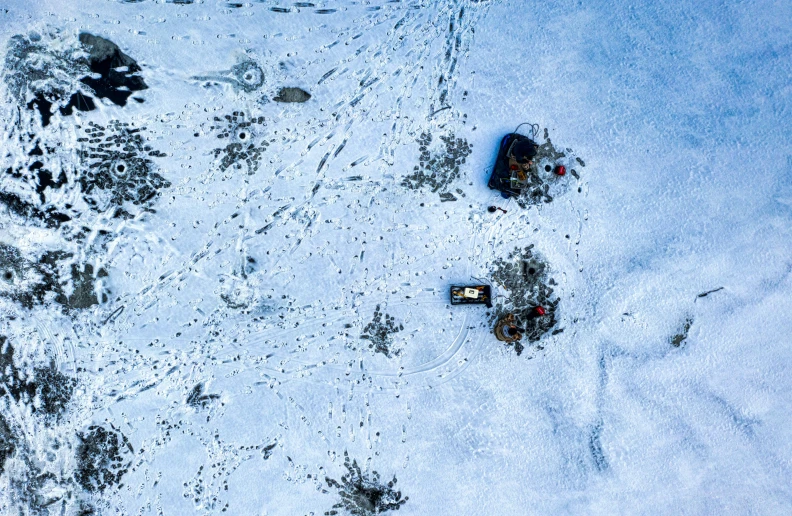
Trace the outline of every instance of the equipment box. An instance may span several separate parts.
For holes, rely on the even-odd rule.
[[[491,288],[489,285],[478,285],[476,286],[452,286],[450,289],[450,301],[452,305],[469,304],[484,304],[488,307],[492,307]]]

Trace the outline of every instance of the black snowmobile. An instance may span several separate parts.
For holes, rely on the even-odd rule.
[[[488,308],[492,308],[491,287],[488,285],[477,285],[475,286],[452,286],[450,289],[450,301],[452,305],[469,304],[485,304]]]
[[[529,176],[532,172],[533,160],[537,153],[538,146],[533,139],[515,132],[507,134],[502,140],[491,176],[488,183],[489,188],[499,190],[504,197],[519,196],[523,189],[531,185]],[[538,129],[537,125],[532,126],[534,137]]]

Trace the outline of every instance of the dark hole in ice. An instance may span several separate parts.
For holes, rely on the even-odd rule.
[[[32,171],[36,171],[38,181],[38,185],[36,187],[36,192],[40,198],[43,204],[45,201],[44,191],[48,188],[56,189],[64,185],[68,181],[65,174],[62,170],[56,181],[53,177],[52,173],[48,170],[44,169],[42,162],[36,161],[28,168]]]
[[[13,278],[13,273],[10,271],[5,271],[3,274],[3,278],[7,281],[11,281]]]
[[[531,274],[535,274],[536,270],[536,269],[532,267],[528,269],[528,273]]]
[[[51,111],[52,103],[46,99],[42,93],[38,93],[34,99],[27,104],[27,108],[32,110],[32,109],[36,108],[41,116],[42,126],[46,127],[50,122],[52,115]]]
[[[551,167],[549,166],[551,165],[545,165],[545,172],[550,172]]]
[[[60,113],[64,116],[70,116],[73,112],[73,108],[75,108],[79,111],[85,112],[94,110],[96,106],[92,98],[80,92],[75,92],[70,98],[69,102],[63,107],[59,109]]]

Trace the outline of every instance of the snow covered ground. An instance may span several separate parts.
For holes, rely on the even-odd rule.
[[[792,4],[785,2],[550,2],[447,0],[232,3],[213,0],[43,2],[2,1],[0,8],[3,46],[0,117],[0,512],[11,514],[340,514],[491,515],[619,513],[778,514],[792,511],[792,380],[792,318],[792,130],[786,121],[792,109]],[[522,122],[537,123],[544,153],[536,174],[548,190],[507,201],[486,186],[500,140]],[[520,351],[493,338],[492,325],[505,312],[531,308],[526,300],[547,305],[549,324]],[[493,283],[495,307],[449,305],[449,285]],[[559,164],[570,172],[560,178],[543,167]],[[113,55],[113,69],[98,69]]]

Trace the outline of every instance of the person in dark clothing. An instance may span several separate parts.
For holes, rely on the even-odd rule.
[[[534,162],[533,158],[537,155],[536,146],[532,140],[527,139],[521,140],[515,139],[507,152],[507,157],[509,161],[509,169],[516,172],[517,177],[521,181],[526,181],[530,169]]]

